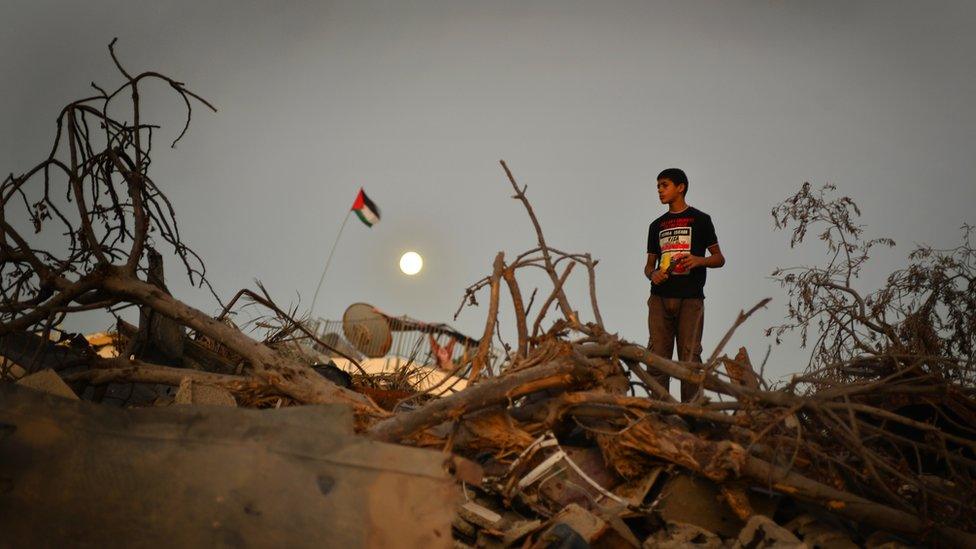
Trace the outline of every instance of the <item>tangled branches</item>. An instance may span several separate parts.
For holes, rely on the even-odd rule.
[[[964,511],[976,503],[974,484],[976,469],[976,403],[969,377],[960,374],[963,355],[953,355],[971,346],[972,284],[972,249],[967,245],[946,251],[923,248],[914,253],[909,267],[892,275],[885,289],[863,297],[852,287],[873,246],[894,244],[888,239],[863,240],[862,228],[856,224],[857,206],[850,198],[834,200],[805,186],[773,212],[779,228],[794,227],[793,244],[802,242],[808,229],[826,224],[821,236],[832,256],[823,267],[777,271],[790,296],[790,322],[772,330],[779,335],[792,329],[817,335],[815,369],[786,387],[772,390],[753,369],[743,348],[734,359],[720,354],[736,328],[750,315],[744,311],[705,365],[672,361],[606,332],[598,316],[590,255],[565,253],[549,247],[524,192],[503,162],[504,170],[536,229],[538,246],[505,263],[502,252],[495,257],[492,273],[467,289],[463,303],[476,304],[475,293],[487,289],[490,296],[485,336],[497,325],[501,280],[509,285],[520,340],[500,375],[476,382],[466,390],[374,423],[366,433],[383,440],[444,447],[480,460],[490,469],[496,459],[510,471],[514,453],[530,451],[527,440],[588,438],[598,445],[605,461],[623,478],[639,479],[660,462],[671,463],[722,483],[735,479],[817,505],[850,519],[852,529],[876,528],[959,545],[973,544],[976,524]],[[528,334],[527,306],[523,308],[514,273],[523,267],[543,268],[552,282],[551,292],[533,324],[540,327],[549,305],[555,301],[564,315],[545,332]],[[581,322],[562,288],[575,262],[588,266],[595,322]],[[680,404],[653,380],[660,373],[697,385],[711,397]],[[502,476],[493,481],[507,501],[513,479]],[[642,386],[647,397],[627,395],[629,389]],[[920,325],[930,325],[934,331],[924,335]],[[441,435],[444,425],[453,425],[448,436]],[[524,503],[543,513],[532,500]],[[495,452],[485,463],[485,452]]]
[[[7,178],[0,187],[0,335],[40,333],[34,358],[43,355],[51,329],[67,315],[87,310],[104,310],[114,314],[127,307],[140,307],[140,332],[121,353],[124,358],[144,359],[143,342],[166,338],[179,356],[187,338],[185,328],[235,354],[263,387],[268,387],[299,402],[347,402],[364,414],[386,415],[369,398],[334,385],[306,365],[248,337],[232,325],[190,307],[168,294],[162,276],[162,260],[152,247],[165,241],[181,260],[192,283],[207,285],[203,263],[182,241],[172,205],[149,173],[154,125],[141,120],[141,89],[153,81],[168,85],[182,100],[186,109],[185,125],[173,145],[188,131],[194,102],[215,110],[213,106],[174,79],[156,72],[129,73],[118,59],[112,42],[108,49],[124,82],[110,93],[94,84],[97,94],[68,104],[58,116],[55,141],[50,156],[21,176]],[[76,361],[97,368],[117,370],[84,377],[106,383],[119,377],[134,381],[164,378],[152,363],[107,363],[85,356]],[[36,234],[54,225],[67,239],[66,249],[59,253],[30,242],[13,220],[20,207],[24,208]],[[130,117],[124,118],[111,114],[127,99]],[[27,371],[34,369],[36,361],[27,360]],[[285,313],[273,305],[272,309],[278,317]]]
[[[790,296],[787,322],[767,330],[778,337],[794,329],[800,333],[803,344],[807,345],[811,329],[816,336],[812,343],[810,363],[804,381],[825,385],[850,382],[865,377],[880,377],[898,372],[972,385],[974,378],[974,348],[976,344],[976,253],[971,244],[972,227],[964,224],[962,243],[951,250],[920,246],[909,254],[906,268],[893,272],[882,287],[866,292],[857,288],[858,277],[875,246],[895,246],[890,238],[863,239],[863,226],[856,224],[861,211],[849,197],[831,198],[834,186],[827,185],[815,193],[807,182],[796,195],[772,209],[776,227],[782,229],[792,228],[791,246],[803,242],[809,230],[821,230],[819,237],[827,246],[828,260],[822,266],[783,268],[772,273]]]
[[[157,81],[169,86],[185,103],[185,124],[173,147],[188,130],[194,102],[216,111],[212,105],[174,79],[155,72],[129,74],[118,59],[113,42],[109,47],[112,59],[125,82],[110,93],[93,83],[98,94],[68,104],[57,116],[57,130],[50,156],[20,176],[9,176],[0,187],[0,296],[4,302],[0,314],[0,334],[42,326],[47,332],[68,314],[91,309],[113,309],[117,302],[100,284],[106,277],[145,277],[149,274],[146,250],[165,241],[182,261],[191,282],[207,286],[204,263],[181,239],[172,204],[149,174],[154,125],[142,121],[139,89]],[[32,245],[23,229],[15,227],[11,208],[23,204],[35,234],[56,230],[68,238],[67,248],[60,254]],[[124,119],[110,114],[124,99],[130,99],[130,118]]]
[[[733,332],[765,300],[741,315],[706,364],[672,361],[607,331],[596,300],[595,262],[589,254],[564,252],[550,247],[525,192],[503,161],[502,169],[535,229],[535,246],[507,262],[503,253],[496,254],[490,274],[467,288],[461,307],[485,289],[490,297],[484,332],[470,363],[456,366],[458,376],[470,366],[467,388],[442,398],[404,397],[391,413],[360,392],[334,385],[289,351],[294,339],[316,337],[264,292],[243,291],[237,295],[271,311],[266,324],[274,333],[260,343],[244,334],[221,314],[216,319],[179,301],[167,292],[155,244],[168,243],[180,258],[192,282],[205,283],[203,264],[182,242],[171,205],[149,174],[153,126],[140,121],[140,88],[151,80],[169,85],[186,104],[186,129],[194,102],[211,106],[176,81],[153,71],[130,75],[109,49],[125,82],[115,90],[71,103],[58,116],[58,134],[50,156],[23,175],[6,179],[0,187],[0,345],[5,364],[13,349],[28,371],[46,356],[68,356],[62,376],[77,387],[117,382],[180,385],[186,380],[231,391],[242,405],[271,406],[340,402],[352,406],[360,432],[380,441],[435,447],[479,461],[485,471],[481,491],[548,516],[554,512],[525,491],[529,478],[513,476],[525,465],[536,468],[559,461],[563,454],[541,455],[560,444],[590,445],[618,478],[653,482],[652,471],[663,463],[721,483],[732,499],[742,485],[768,490],[845,517],[852,531],[887,530],[924,542],[936,540],[959,546],[976,546],[976,518],[966,513],[976,502],[976,400],[973,387],[974,255],[967,226],[962,245],[948,250],[922,247],[911,254],[907,267],[892,274],[881,289],[865,293],[854,286],[874,247],[894,245],[889,239],[864,240],[854,200],[830,198],[831,186],[814,193],[808,184],[772,212],[779,228],[792,228],[794,246],[816,228],[830,253],[825,265],[776,271],[789,296],[789,320],[770,331],[778,336],[794,329],[814,339],[810,370],[784,387],[772,388],[752,368],[745,348],[732,358],[722,353]],[[106,359],[49,345],[47,334],[65,315],[99,308],[113,313],[132,305],[140,308],[140,320],[120,358]],[[500,372],[490,372],[488,354],[497,330],[503,281],[512,301],[518,339]],[[583,322],[563,288],[577,262],[586,268],[593,321]],[[552,287],[530,323],[535,292],[526,304],[516,276],[530,267],[544,270]],[[62,251],[32,243],[14,221],[14,211],[25,211],[35,233],[58,226],[67,241]],[[699,399],[679,404],[654,379],[662,374],[699,386]],[[630,501],[599,485],[597,492],[645,519],[655,511],[653,501]],[[177,364],[156,364],[145,342],[175,343]],[[131,120],[109,115],[113,105],[128,95]],[[547,328],[542,327],[553,303],[562,315]],[[37,348],[24,353],[13,348],[25,342]]]

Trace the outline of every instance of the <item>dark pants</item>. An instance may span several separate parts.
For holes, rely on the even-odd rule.
[[[650,338],[649,347],[653,353],[672,360],[675,343],[677,341],[678,361],[701,363],[701,340],[703,328],[704,313],[703,298],[667,298],[651,295],[648,301],[648,323]],[[688,402],[695,396],[697,386],[681,380],[681,402]],[[666,373],[654,376],[665,389],[669,388],[670,378]]]

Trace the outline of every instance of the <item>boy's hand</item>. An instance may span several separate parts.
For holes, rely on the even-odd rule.
[[[692,269],[705,266],[705,259],[704,257],[687,254],[675,258],[676,264],[681,267],[683,271],[688,271]]]
[[[668,274],[664,272],[659,269],[652,271],[651,280],[654,285],[660,285],[668,279]]]

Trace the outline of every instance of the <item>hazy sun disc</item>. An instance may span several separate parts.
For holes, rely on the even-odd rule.
[[[399,263],[400,270],[407,275],[414,275],[420,272],[423,266],[423,258],[416,252],[412,251],[408,251],[401,256]]]

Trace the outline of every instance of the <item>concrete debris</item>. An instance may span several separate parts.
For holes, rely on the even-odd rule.
[[[527,535],[540,529],[543,524],[541,520],[535,519],[530,520],[520,520],[515,522],[504,532],[502,540],[502,545],[506,547],[515,545]]]
[[[630,507],[637,508],[642,506],[648,494],[658,481],[664,471],[664,467],[658,467],[653,469],[644,476],[625,482],[613,489],[613,493],[625,500]]]
[[[443,509],[444,497],[420,506],[414,494],[401,492],[404,506],[444,514],[439,526],[409,533],[434,545],[445,543],[460,547],[799,547],[841,549],[860,547],[905,548],[905,539],[843,518],[844,503],[826,499],[816,513],[802,512],[790,498],[799,490],[811,489],[807,479],[757,482],[772,473],[745,475],[750,458],[743,449],[750,439],[735,434],[758,419],[739,410],[725,416],[714,413],[648,414],[648,400],[622,395],[611,363],[605,363],[610,386],[602,386],[601,371],[554,363],[540,370],[513,371],[474,384],[456,372],[424,369],[413,362],[376,358],[353,363],[353,357],[327,356],[291,342],[278,352],[303,359],[313,373],[340,388],[363,395],[383,411],[379,420],[352,413],[359,436],[346,432],[345,437],[393,441],[412,446],[452,450],[439,459],[439,475],[446,474],[469,495],[463,502]],[[170,364],[182,361],[187,367],[141,366],[137,359],[126,362],[135,377],[103,377],[105,370],[46,369],[18,380],[18,385],[77,400],[66,378],[90,400],[104,399],[115,412],[154,405],[160,413],[214,414],[193,406],[301,409],[302,397],[240,373],[241,362],[221,346],[187,336],[182,345],[156,343],[154,349],[183,349],[184,356],[170,355]],[[122,360],[108,352],[139,336],[141,328],[120,324],[121,333],[66,338],[74,347],[28,334],[4,339],[5,350],[60,369],[83,360],[86,352],[105,360]],[[381,428],[440,406],[443,416],[392,436]],[[918,477],[921,486],[963,497],[962,486],[929,470]],[[756,388],[744,349],[727,364],[742,387]],[[174,456],[173,467],[191,467],[181,484],[214,482],[195,461],[183,464]],[[578,385],[576,393],[550,389],[519,400],[519,391],[534,384],[559,387],[569,379]],[[790,409],[780,416],[788,441],[795,437],[799,415]],[[535,351],[546,356],[559,356],[565,343],[551,338]],[[91,486],[63,482],[89,494],[84,506],[109,497]],[[107,413],[99,407],[76,410],[86,421],[105,422]],[[75,449],[112,454],[89,437],[75,441]],[[754,458],[777,460],[770,445],[758,442],[750,452]],[[623,408],[641,416],[641,421],[621,423],[611,410]],[[252,531],[225,516],[216,522],[239,532]],[[797,468],[812,466],[803,451],[792,456]],[[253,493],[254,508],[278,505]],[[29,345],[39,342],[51,353],[31,355]],[[160,475],[149,463],[133,475]],[[144,453],[143,443],[127,450],[135,460]],[[331,491],[337,477],[330,475],[319,488]],[[364,466],[371,458],[357,454],[353,461]],[[827,478],[833,486],[844,487],[842,480]],[[7,376],[17,372],[15,363],[7,367]],[[0,460],[9,458],[0,443]],[[830,491],[818,484],[812,490]],[[385,494],[393,488],[374,488]],[[199,459],[185,452],[186,460]]]
[[[477,394],[478,404],[507,402],[521,387],[571,375],[593,375],[554,368],[551,377],[519,379],[517,371],[475,384],[450,372],[411,369],[402,375],[395,372],[412,364],[372,358],[360,363],[361,373],[350,358],[308,352],[293,343],[280,348],[282,353],[302,357],[314,372],[338,386],[368,396],[394,422],[438,401],[446,412],[443,420],[398,438],[401,444],[453,450],[438,460],[440,473],[462,486],[468,497],[461,503],[443,509],[444,497],[419,505],[415,494],[401,492],[405,506],[443,515],[438,527],[409,532],[434,546],[444,543],[458,547],[742,547],[802,547],[830,549],[907,547],[903,538],[832,515],[844,505],[830,502],[812,514],[786,504],[796,488],[750,481],[741,474],[746,463],[742,447],[707,432],[695,433],[707,424],[713,431],[723,423],[706,422],[696,415],[647,415],[610,437],[599,412],[589,417],[568,398],[642,410],[643,400],[622,396],[614,384],[603,393],[537,393],[513,408],[482,407],[457,418],[449,411],[464,406],[469,394]],[[189,368],[154,366],[133,384],[114,377],[101,394],[123,409],[150,406],[166,414],[189,405],[300,410],[294,396],[231,373],[239,361],[220,348],[188,337],[182,346]],[[18,385],[77,400],[77,396],[64,379],[84,390],[86,383],[101,383],[96,369],[83,374],[47,369],[20,379]],[[138,328],[122,325],[124,334],[95,334],[86,341],[101,358],[114,359],[106,350],[138,336]],[[61,366],[79,360],[85,351],[45,341],[52,355],[39,354],[37,363]],[[172,467],[191,467],[180,484],[214,482],[203,465],[173,458]],[[225,537],[248,531],[247,539],[262,539],[227,515],[217,521]],[[919,482],[933,489],[959,492],[960,485],[926,472]],[[376,419],[361,425],[355,412],[356,426],[366,438],[346,433],[344,437],[398,440],[375,430]],[[96,438],[74,436],[74,449],[111,455]],[[747,355],[742,349],[730,366],[752,388]],[[7,348],[28,357],[26,343],[41,341],[36,336],[6,339]],[[90,486],[63,483],[89,494],[84,506],[111,497]],[[107,412],[100,407],[75,410],[86,421],[105,422]],[[709,418],[746,426],[752,417],[737,411],[726,420],[713,415]],[[783,415],[785,433],[795,432],[798,415],[791,411]],[[279,505],[252,492],[253,509]],[[551,421],[568,407],[576,413],[571,422]],[[333,490],[335,474],[317,485],[326,492]],[[143,443],[126,450],[135,460],[144,453]],[[150,463],[132,474],[159,475]],[[160,383],[171,379],[177,390],[159,392]],[[757,443],[754,456],[768,456],[769,446]],[[88,387],[85,398],[98,399],[97,385]],[[370,458],[358,454],[351,463],[365,465]],[[797,452],[795,462],[804,467],[806,456]],[[25,479],[2,480],[8,488]],[[552,354],[563,344],[551,339]],[[0,460],[10,458],[0,443]],[[276,539],[292,539],[274,529]],[[198,460],[190,452],[179,459]],[[226,497],[226,485],[214,497]],[[393,488],[374,488],[386,494]],[[497,384],[498,398],[490,393]],[[781,517],[781,527],[771,516]],[[224,456],[232,464],[237,457]]]
[[[468,501],[458,508],[458,515],[465,520],[480,528],[496,528],[501,525],[502,519],[501,515],[472,501]]]
[[[207,405],[218,406],[228,406],[233,407],[237,405],[233,395],[228,391],[219,387],[211,386],[199,383],[195,383],[188,378],[184,378],[181,382],[178,390],[174,398],[174,404],[181,404]]]
[[[180,547],[452,547],[451,521],[460,490],[445,470],[443,453],[371,441],[353,433],[353,416],[342,404],[262,410],[208,406],[128,409],[51,397],[8,384],[0,387],[0,525],[3,546]]]
[[[811,548],[824,549],[859,549],[859,545],[851,540],[850,536],[839,528],[826,523],[809,514],[802,514],[782,526],[792,532]]]
[[[542,535],[540,539],[560,537],[558,533],[562,531],[560,527],[565,526],[571,529],[589,544],[601,536],[606,530],[608,526],[606,522],[585,509],[576,504],[569,504],[550,520],[552,525],[548,531]]]
[[[452,521],[452,528],[456,539],[458,537],[465,539],[476,540],[478,536],[479,529],[473,524],[464,519],[460,514],[456,514]]]
[[[719,487],[708,479],[685,474],[679,474],[671,478],[663,488],[659,510],[661,517],[668,521],[694,525],[725,537],[734,537],[741,530],[745,523],[731,508]],[[770,514],[775,504],[767,498],[753,496],[752,501],[754,506]]]
[[[802,542],[788,530],[778,525],[765,515],[753,515],[740,532],[732,549],[758,549],[762,548],[779,549],[813,549],[813,547]]]
[[[21,378],[17,381],[17,385],[38,391],[78,401],[78,397],[72,389],[67,385],[57,373],[50,369],[46,369],[26,376]]]

